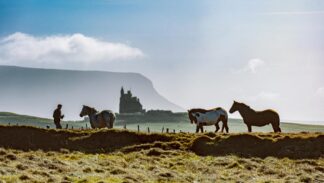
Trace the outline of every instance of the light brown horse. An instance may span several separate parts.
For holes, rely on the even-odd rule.
[[[108,110],[101,111],[100,113],[94,108],[87,106],[83,105],[82,112],[81,110],[80,117],[82,117],[88,115],[89,117],[90,123],[92,128],[103,128],[107,127],[109,128],[113,128],[113,124],[115,120],[115,115],[112,111]]]
[[[271,124],[274,131],[275,132],[281,132],[280,125],[280,120],[279,115],[276,111],[269,109],[262,111],[256,111],[250,108],[250,106],[246,105],[246,104],[234,101],[234,102],[229,112],[232,113],[238,111],[242,117],[244,122],[247,126],[249,132],[252,132],[252,126],[264,126],[268,124]]]

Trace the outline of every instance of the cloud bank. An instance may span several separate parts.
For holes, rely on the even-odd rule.
[[[125,44],[102,41],[95,38],[86,36],[78,33],[70,35],[54,35],[42,37],[33,36],[28,34],[18,32],[5,37],[0,40],[0,64],[17,65],[24,65],[42,63],[50,63],[50,64],[71,62],[69,63],[84,63],[105,62],[136,59],[144,57],[143,53],[140,49],[129,46]]]

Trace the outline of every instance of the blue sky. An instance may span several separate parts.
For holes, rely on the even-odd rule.
[[[181,0],[169,1],[127,0],[123,1],[105,0],[55,0],[0,0],[0,37],[8,41],[1,41],[0,49],[0,64],[8,64],[25,66],[74,69],[84,69],[131,72],[139,72],[150,78],[159,92],[167,98],[185,108],[222,106],[228,110],[234,99],[248,103],[256,109],[273,108],[277,109],[284,120],[317,121],[324,121],[324,62],[324,1],[307,0],[269,0],[233,1],[221,0],[199,1]],[[41,48],[50,44],[45,52],[32,54],[26,59],[7,54],[8,50],[25,49],[21,44],[22,39],[27,46],[30,41]],[[89,61],[78,62],[79,57],[66,53],[64,45],[72,39],[77,49],[77,53]],[[83,48],[90,49],[86,54],[82,52]],[[102,52],[96,51],[104,44]],[[115,51],[110,52],[111,43]],[[52,61],[58,58],[63,61],[58,62]],[[64,47],[55,47],[56,44]],[[58,50],[63,52],[57,55]],[[126,56],[119,53],[127,53]]]

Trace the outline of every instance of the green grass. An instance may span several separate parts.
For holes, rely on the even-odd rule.
[[[159,133],[146,133],[114,129],[110,130],[105,129],[99,130],[59,130],[20,126],[0,126],[0,180],[7,182],[128,182],[146,182],[150,183],[161,182],[324,182],[324,133],[235,133],[231,134],[213,133],[196,134],[188,133],[163,134]]]
[[[154,148],[152,149],[129,153],[91,154],[64,151],[60,152],[28,151],[23,151],[8,149],[0,149],[0,164],[1,168],[0,175],[0,179],[9,182],[110,182],[148,182],[152,183],[157,182],[261,182],[320,182],[324,181],[324,171],[323,173],[324,162],[324,158],[296,160],[285,158],[281,159],[272,157],[262,158],[244,158],[232,155],[222,156],[214,156],[202,157],[190,152],[175,150],[163,150]],[[13,155],[17,157],[15,160],[7,159],[8,155]]]

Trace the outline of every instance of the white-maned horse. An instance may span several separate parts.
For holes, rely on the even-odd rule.
[[[203,126],[208,126],[215,125],[216,129],[215,131],[216,133],[219,129],[218,123],[221,121],[223,122],[222,130],[221,130],[223,133],[224,129],[225,129],[228,134],[229,130],[227,122],[228,124],[228,115],[226,111],[222,108],[217,108],[208,110],[196,109],[192,109],[188,111],[189,113],[190,120],[193,120],[196,124],[196,133],[200,132],[199,131],[203,132]]]
[[[113,124],[116,118],[114,113],[110,110],[106,110],[99,112],[94,108],[87,106],[83,105],[83,107],[81,111],[80,116],[81,117],[88,115],[90,122],[92,128],[105,128],[105,127],[109,128],[113,128]]]

